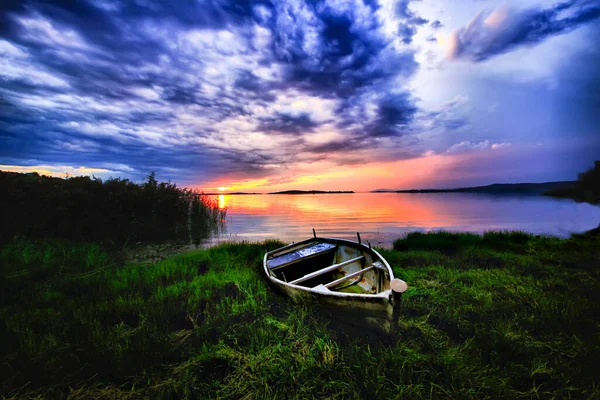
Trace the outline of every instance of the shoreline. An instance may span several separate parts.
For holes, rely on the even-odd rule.
[[[283,238],[274,236],[246,236],[232,234],[228,236],[207,238],[196,244],[171,242],[142,244],[132,246],[123,249],[123,253],[126,263],[156,263],[176,255],[213,248],[225,244],[262,244],[266,241],[277,241],[288,244],[307,239],[310,235],[296,240],[287,240]],[[387,250],[391,250],[395,241],[405,239],[410,233],[434,234],[438,233],[455,234],[470,234],[482,236],[486,233],[504,234],[517,232],[538,237],[555,238],[561,240],[580,237],[600,235],[600,226],[581,232],[572,232],[567,236],[563,237],[549,234],[537,234],[529,232],[500,230],[488,230],[483,232],[467,231],[435,230],[417,230],[409,231],[403,234],[383,234],[361,233],[362,243],[369,243],[374,247]],[[339,235],[334,237],[355,241],[357,240],[355,235]]]

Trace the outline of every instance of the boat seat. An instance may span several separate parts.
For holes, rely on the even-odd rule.
[[[267,260],[267,265],[272,271],[294,264],[298,262],[318,256],[326,253],[335,251],[338,247],[334,244],[322,242],[318,242],[299,249]]]
[[[374,268],[379,269],[385,271],[387,271],[387,268],[379,261],[377,261],[372,264],[372,265]]]
[[[370,266],[363,269],[349,274],[341,278],[331,282],[324,285],[326,288],[330,288],[335,286],[345,281],[350,279],[361,275],[375,268],[377,268],[373,265]]]
[[[313,278],[340,268],[341,267],[361,260],[365,258],[364,256],[360,256],[337,264],[331,265],[320,270],[307,274],[302,277],[288,283],[297,284]]]

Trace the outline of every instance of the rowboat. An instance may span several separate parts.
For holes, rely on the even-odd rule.
[[[317,302],[333,315],[353,324],[370,328],[386,333],[393,333],[397,325],[402,293],[407,290],[407,285],[404,281],[394,278],[393,272],[388,263],[377,251],[362,243],[358,234],[358,242],[341,239],[317,237],[313,230],[314,237],[307,240],[289,245],[266,253],[263,260],[265,274],[272,284],[291,299],[300,302]]]

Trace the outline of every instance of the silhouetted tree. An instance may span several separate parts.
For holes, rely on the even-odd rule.
[[[573,187],[568,189],[556,190],[549,192],[548,195],[559,197],[567,197],[572,198],[578,201],[583,201],[595,204],[600,204],[600,160],[596,160],[593,167],[582,173],[578,174],[578,179]]]

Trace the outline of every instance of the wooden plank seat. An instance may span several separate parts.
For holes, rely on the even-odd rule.
[[[314,243],[308,246],[300,248],[291,252],[280,255],[267,260],[267,265],[270,270],[276,270],[296,263],[308,259],[324,254],[328,252],[332,252],[336,250],[337,246],[333,244],[320,242],[318,243]]]
[[[291,245],[290,247],[285,248],[282,250],[278,252],[273,253],[270,259],[273,259],[278,258],[282,256],[302,249],[313,246],[317,243],[313,242],[310,242],[308,243]]]
[[[336,280],[326,284],[321,284],[313,289],[318,289],[322,291],[326,291],[330,288],[334,287],[346,281],[359,276],[365,273],[374,269],[385,270],[385,266],[381,262],[377,261],[371,265],[361,270],[356,271]]]
[[[330,288],[335,286],[345,281],[350,279],[361,275],[375,268],[376,267],[372,265],[368,267],[363,269],[349,274],[341,278],[331,282],[324,285],[326,288]]]
[[[364,259],[364,256],[360,256],[337,264],[331,265],[320,270],[307,274],[302,277],[288,283],[297,284],[313,278],[321,275],[335,270],[341,267],[352,263]]]

